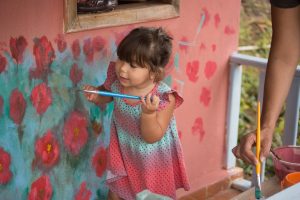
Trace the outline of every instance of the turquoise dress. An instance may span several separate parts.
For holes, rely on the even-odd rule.
[[[126,99],[118,98],[114,98],[114,108],[111,127],[111,133],[110,144],[108,148],[107,183],[108,187],[121,198],[128,200],[135,199],[136,194],[146,189],[150,190],[151,192],[171,197],[172,199],[176,199],[176,189],[181,188],[189,191],[189,186],[187,178],[181,145],[177,130],[175,116],[171,118],[168,128],[162,139],[155,143],[151,144],[145,142],[141,137],[140,130],[141,101],[133,105],[128,103]],[[183,100],[176,91],[172,90],[169,86],[162,82],[160,82],[153,88],[152,93],[160,97],[159,110],[163,110],[168,103],[168,98],[169,94],[174,94],[176,101],[176,108],[182,104]],[[122,93],[122,86],[116,76],[114,63],[111,63],[108,69],[107,78],[103,86],[108,90],[117,93]]]

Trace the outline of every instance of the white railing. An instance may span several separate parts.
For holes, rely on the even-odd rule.
[[[238,129],[240,106],[241,89],[242,81],[242,69],[243,65],[259,69],[259,79],[258,100],[263,103],[263,90],[265,74],[267,63],[267,59],[258,58],[253,56],[243,55],[244,54],[233,53],[230,58],[230,78],[228,100],[227,108],[226,139],[226,153],[225,168],[228,169],[232,168],[236,166],[236,159],[232,153],[231,149],[236,146],[238,138]],[[283,145],[296,145],[299,114],[300,94],[300,65],[297,69],[286,101],[285,124],[283,138]],[[264,168],[263,166],[262,181],[264,178]]]

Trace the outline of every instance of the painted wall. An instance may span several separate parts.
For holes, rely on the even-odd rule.
[[[36,0],[0,1],[0,156],[0,195],[5,199],[33,199],[35,191],[42,191],[39,195],[56,199],[104,199],[107,191],[105,184],[105,153],[109,140],[109,130],[112,105],[100,108],[86,101],[83,96],[74,89],[84,84],[100,85],[105,80],[107,65],[115,56],[116,45],[128,31],[137,26],[161,26],[168,30],[174,38],[174,49],[165,81],[183,95],[185,102],[175,113],[183,146],[188,174],[193,191],[223,178],[228,174],[221,168],[224,157],[225,123],[229,69],[228,60],[230,54],[236,49],[238,40],[240,0],[219,1],[215,0],[198,0],[180,1],[181,11],[179,18],[139,24],[94,30],[68,34],[63,34],[63,0]],[[187,194],[182,191],[178,191],[179,195]]]

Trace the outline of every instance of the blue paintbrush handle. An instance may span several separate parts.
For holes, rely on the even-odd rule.
[[[122,98],[134,99],[138,100],[142,99],[139,96],[129,95],[117,93],[109,92],[105,91],[89,90],[81,90],[84,92],[96,94],[103,96],[115,97]]]

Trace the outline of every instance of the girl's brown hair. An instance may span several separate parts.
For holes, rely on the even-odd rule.
[[[117,54],[120,60],[126,61],[128,63],[134,68],[136,64],[142,67],[149,67],[149,70],[155,74],[155,82],[162,80],[164,75],[164,68],[167,64],[169,60],[172,50],[172,38],[160,27],[158,28],[140,27],[134,29],[122,40],[117,49]]]

